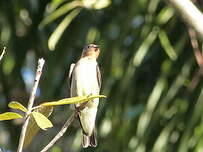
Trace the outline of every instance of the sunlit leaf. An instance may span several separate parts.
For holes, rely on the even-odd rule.
[[[64,2],[67,0],[52,0],[51,4],[51,8],[56,8]]]
[[[8,106],[9,107],[13,109],[17,109],[23,111],[23,112],[27,112],[27,108],[26,108],[20,103],[16,101],[13,101],[9,103]]]
[[[48,128],[54,127],[53,126],[50,120],[48,119],[47,118],[47,117],[42,114],[38,112],[33,112],[31,113],[35,120],[37,124],[41,129],[46,130]]]
[[[138,122],[137,133],[138,136],[143,136],[150,123],[152,116],[153,113],[157,105],[166,84],[166,82],[165,78],[161,76],[157,81],[148,99],[145,111],[142,113],[140,117]]]
[[[171,132],[175,124],[175,120],[174,122],[175,119],[173,119],[160,133],[158,139],[157,137],[156,141],[152,150],[152,152],[165,151],[165,148],[169,141],[169,138],[172,133]]]
[[[168,22],[172,17],[174,14],[174,10],[170,7],[166,6],[168,7],[163,8],[158,15],[157,19],[159,24],[164,24]]]
[[[154,27],[152,31],[151,31],[143,42],[140,46],[135,55],[134,56],[133,61],[133,65],[138,66],[140,65],[148,51],[149,51],[150,46],[151,46],[157,37],[157,32],[158,34],[159,29],[158,27]]]
[[[190,144],[189,142],[191,137],[187,135],[192,134],[193,130],[190,128],[195,127],[197,127],[198,122],[199,124],[199,119],[201,119],[203,110],[202,111],[203,103],[202,101],[203,97],[203,88],[201,88],[201,91],[198,98],[194,108],[194,112],[193,113],[188,119],[190,123],[189,124],[191,125],[186,126],[185,130],[182,137],[180,141],[180,145],[178,151],[181,152],[185,152],[189,151],[189,146],[185,146]],[[199,152],[200,152],[203,150],[201,149]]]
[[[158,7],[159,1],[161,0],[152,0],[154,1],[149,1],[148,10],[152,15],[156,10]]]
[[[92,95],[88,96],[83,96],[79,97],[67,98],[57,101],[49,102],[42,103],[41,106],[50,106],[63,105],[68,104],[81,103],[86,102],[92,100],[96,98],[104,98],[107,96],[101,95]]]
[[[161,44],[165,51],[167,55],[168,55],[171,60],[176,60],[177,59],[177,55],[172,45],[171,44],[169,39],[165,31],[161,30],[160,29],[159,36],[159,37]]]
[[[110,5],[111,4],[111,0],[82,0],[82,2],[83,2],[85,7],[88,8],[97,9],[101,9],[106,7]]]
[[[12,112],[7,112],[0,114],[0,121],[6,120],[10,120],[15,119],[22,118],[22,116],[16,113]]]
[[[25,148],[30,144],[32,140],[38,132],[40,129],[37,124],[33,117],[31,117],[29,121],[26,133],[23,147]],[[48,118],[51,114],[53,111],[53,106],[44,106],[40,107],[34,110],[34,112],[38,112],[42,114]]]
[[[80,1],[73,1],[68,3],[67,3],[63,5],[59,8],[57,9],[51,14],[44,19],[40,24],[40,28],[45,26],[56,19],[65,14],[71,10],[77,7],[83,6],[83,3]]]
[[[93,6],[97,1],[98,0],[82,0],[83,3],[86,8],[92,8]]]
[[[54,50],[56,45],[58,42],[61,36],[65,30],[69,25],[74,18],[78,15],[81,9],[79,8],[78,8],[74,10],[66,16],[63,20],[58,26],[55,30],[51,35],[48,41],[48,46],[50,50]]]
[[[94,9],[102,9],[109,6],[111,4],[111,0],[98,0],[96,4],[94,5]]]
[[[164,97],[163,101],[159,102],[161,103],[159,108],[160,108],[160,113],[164,113],[166,111],[168,103],[175,97],[181,88],[188,77],[189,76],[192,65],[192,61],[190,58],[182,67],[180,71],[177,75],[175,79],[168,90],[165,96]]]

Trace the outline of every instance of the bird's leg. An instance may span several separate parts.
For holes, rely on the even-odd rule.
[[[80,106],[76,107],[76,110],[78,113],[85,108],[85,107],[89,101],[82,103]],[[88,97],[92,95],[92,94],[92,93],[87,96]]]
[[[86,105],[88,102],[84,102],[86,103],[82,103],[80,106],[76,107],[76,110],[79,112],[84,109]]]

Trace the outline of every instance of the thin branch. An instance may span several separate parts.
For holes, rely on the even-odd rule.
[[[203,40],[203,15],[199,9],[189,0],[165,0],[168,2],[173,6],[182,17],[185,22],[196,31],[199,37]]]
[[[189,28],[188,32],[191,40],[191,43],[193,50],[196,61],[199,66],[199,67],[193,76],[193,77],[188,86],[188,90],[191,92],[195,89],[200,80],[200,76],[201,77],[203,73],[202,74],[203,66],[203,57],[201,51],[199,47],[197,38],[196,33],[192,28]]]
[[[63,136],[67,129],[75,119],[77,115],[77,111],[75,111],[68,119],[64,125],[55,137],[50,141],[48,145],[43,148],[40,152],[47,152],[59,139]]]
[[[0,56],[0,61],[1,61],[5,53],[6,50],[6,46],[5,48],[4,46],[3,51]]]
[[[23,148],[23,145],[24,141],[27,128],[29,122],[30,116],[29,114],[31,113],[32,107],[34,103],[34,101],[36,94],[37,89],[39,82],[42,72],[42,70],[45,62],[46,61],[42,58],[38,60],[38,65],[35,78],[34,85],[32,89],[32,91],[29,99],[28,106],[28,111],[25,116],[25,121],[22,128],[20,137],[19,142],[18,148],[17,152],[22,152]]]
[[[195,72],[193,76],[191,81],[190,82],[187,88],[189,92],[191,92],[195,89],[199,82],[202,75],[201,68],[198,68]]]
[[[195,31],[193,29],[189,28],[188,32],[191,40],[191,45],[192,45],[195,57],[196,60],[200,68],[201,67],[203,66],[203,55],[202,57],[201,51],[199,47],[197,37]]]

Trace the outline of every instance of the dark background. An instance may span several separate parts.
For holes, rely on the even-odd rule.
[[[0,64],[0,113],[11,110],[6,105],[12,100],[18,101],[27,106],[30,91],[32,87],[38,58],[42,57],[46,60],[39,86],[35,104],[45,101],[51,101],[69,97],[69,91],[67,79],[70,64],[77,61],[81,54],[83,46],[89,43],[101,44],[101,53],[98,61],[101,68],[102,78],[102,93],[109,98],[101,100],[96,124],[98,133],[98,148],[90,148],[83,150],[81,146],[81,132],[79,124],[76,120],[60,140],[56,143],[50,152],[60,152],[65,151],[69,152],[84,151],[111,152],[173,152],[202,151],[203,145],[203,100],[202,79],[190,40],[187,27],[176,12],[164,1],[156,0],[111,0],[107,6],[102,8],[102,4],[97,4],[100,8],[96,9],[94,5],[88,9],[82,6],[78,15],[70,21],[70,26],[58,27],[62,22],[67,23],[68,19],[64,21],[67,16],[71,16],[72,10],[78,10],[76,6],[69,10],[65,8],[60,16],[43,26],[44,21],[50,14],[54,14],[58,8],[71,4],[74,1],[56,0],[0,0],[0,51],[6,46],[6,53]],[[54,112],[50,118],[55,126],[47,131],[41,130],[32,142],[27,151],[32,152],[40,151],[57,133],[73,110],[69,105],[55,107]],[[16,151],[22,124],[22,120],[0,121],[0,146],[8,150]],[[54,31],[60,38],[58,42],[50,42],[49,39]],[[196,5],[203,10],[203,5],[197,1]],[[55,49],[51,51],[49,45],[54,45]]]

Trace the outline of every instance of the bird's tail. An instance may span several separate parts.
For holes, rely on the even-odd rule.
[[[88,146],[95,147],[97,146],[96,132],[94,128],[92,135],[91,136],[87,136],[87,135],[83,133],[83,137],[82,144],[83,148],[87,148]]]

